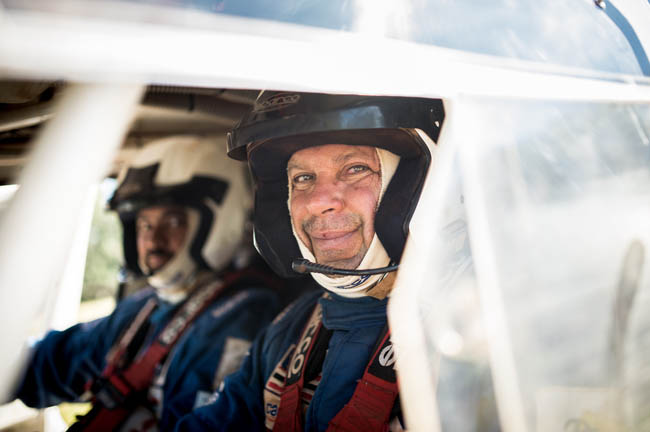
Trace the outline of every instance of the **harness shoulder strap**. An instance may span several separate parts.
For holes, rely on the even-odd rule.
[[[100,378],[93,383],[92,388],[94,395],[93,409],[70,428],[69,431],[113,431],[126,419],[144,391],[151,385],[157,365],[162,362],[192,323],[223,291],[240,277],[240,273],[229,274],[223,281],[213,281],[195,290],[182,305],[148,348],[125,369],[119,363],[123,355],[122,340],[129,344],[125,338],[133,339],[133,335],[142,326],[153,310],[149,311],[146,317],[139,321],[140,313],[116,346],[109,354],[108,363]]]
[[[390,332],[386,324],[384,329],[362,378],[358,383],[351,399],[337,415],[330,421],[327,431],[332,432],[375,431],[387,432],[391,413],[398,394],[398,388],[396,376],[393,366],[395,358],[390,340]]]
[[[307,370],[311,371],[315,370],[319,371],[323,361],[331,333],[322,326],[322,312],[320,303],[317,303],[307,324],[303,330],[299,343],[295,348],[288,366],[283,390],[281,394],[278,413],[273,426],[273,430],[282,431],[303,431],[303,416],[301,398],[301,392],[308,374]],[[314,357],[321,364],[313,365]]]
[[[154,298],[150,298],[140,310],[132,322],[114,345],[110,349],[106,356],[106,367],[101,375],[110,375],[114,370],[123,366],[128,360],[128,353],[136,350],[140,347],[131,346],[141,341],[139,336],[148,326],[148,321],[151,315],[156,308],[159,302]],[[92,381],[88,385],[92,385]]]
[[[371,357],[362,377],[359,381],[351,398],[345,406],[329,423],[328,432],[388,431],[391,414],[398,395],[398,388],[396,376],[393,366],[395,359],[388,326],[386,325],[376,343]],[[284,386],[280,397],[278,413],[271,430],[282,431],[303,431],[303,413],[301,401],[301,394],[304,384],[317,375],[322,368],[331,332],[322,326],[322,313],[319,302],[317,303],[288,364]]]

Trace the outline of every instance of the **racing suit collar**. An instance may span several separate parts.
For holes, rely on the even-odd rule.
[[[322,308],[322,320],[323,324],[327,329],[336,330],[351,330],[364,327],[383,325],[386,321],[386,313],[387,299],[380,300],[370,297],[350,298],[330,293],[318,300]]]

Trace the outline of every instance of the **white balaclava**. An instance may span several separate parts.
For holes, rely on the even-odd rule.
[[[312,277],[322,286],[329,291],[341,296],[351,298],[357,298],[366,296],[368,291],[384,278],[386,274],[334,277],[319,273],[311,273]],[[376,232],[368,249],[357,269],[370,269],[384,267],[390,265],[390,259]],[[381,180],[381,187],[376,209],[377,210],[387,187],[395,172],[399,163],[400,157],[387,150],[376,148],[377,154],[380,162]],[[291,218],[293,234],[296,239],[301,252],[304,259],[315,262],[315,258],[310,250],[301,240],[297,234]],[[291,187],[289,184],[289,197],[288,204],[290,213]]]

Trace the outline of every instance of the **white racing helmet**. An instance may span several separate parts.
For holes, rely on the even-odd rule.
[[[133,273],[146,275],[153,286],[163,288],[180,284],[197,270],[202,268],[220,271],[229,264],[240,246],[251,202],[249,190],[246,183],[244,167],[228,159],[224,151],[225,139],[215,137],[173,136],[153,142],[142,149],[119,175],[117,188],[109,203],[110,208],[118,212],[124,228],[123,242],[126,268]],[[188,209],[188,230],[182,249],[159,270],[152,274],[138,258],[136,243],[135,217],[140,209],[156,205],[178,205]]]

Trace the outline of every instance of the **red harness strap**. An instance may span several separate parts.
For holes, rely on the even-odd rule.
[[[140,333],[144,333],[148,326],[148,320],[153,312],[157,308],[158,302],[156,298],[150,298],[144,306],[140,310],[131,324],[109,351],[106,356],[106,366],[102,374],[104,376],[109,376],[116,369],[122,368],[129,359],[127,354],[130,350],[137,349],[137,346],[132,347],[132,345],[136,345],[138,341],[134,341]],[[92,380],[87,385],[87,390],[91,390]]]
[[[318,302],[304,330],[299,343],[296,347],[289,363],[283,391],[281,395],[278,414],[272,430],[283,431],[303,431],[303,417],[301,399],[301,391],[304,385],[306,365],[320,336],[323,334],[321,321],[322,311]]]
[[[351,399],[344,407],[329,423],[328,432],[380,431],[387,432],[389,428],[390,415],[398,394],[398,387],[395,373],[393,366],[395,359],[392,345],[390,341],[390,332],[387,325],[383,331],[370,362],[356,388]]]
[[[116,429],[130,414],[145,390],[151,385],[157,365],[163,361],[180,338],[193,322],[212,302],[227,287],[240,277],[242,273],[230,274],[221,282],[217,281],[209,283],[193,292],[191,296],[187,299],[149,347],[125,369],[122,369],[122,358],[130,341],[137,330],[134,325],[142,326],[153,309],[149,310],[145,319],[138,319],[144,314],[139,314],[120,341],[107,357],[108,363],[101,376],[92,386],[94,393],[93,409],[70,428],[69,431],[111,431]],[[144,309],[149,309],[148,302]]]
[[[388,431],[388,423],[398,392],[396,376],[393,368],[394,358],[388,327],[386,325],[375,347],[370,361],[350,400],[344,407],[330,422],[328,431]],[[324,329],[321,322],[322,312],[319,304],[317,304],[288,365],[284,389],[281,395],[278,413],[272,430],[281,431],[302,431],[304,427],[301,394],[305,381],[309,379],[307,369],[320,371],[331,333]],[[316,354],[319,358],[313,361],[312,354]]]

